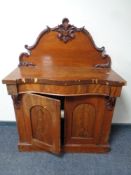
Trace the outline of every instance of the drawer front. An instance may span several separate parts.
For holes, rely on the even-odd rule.
[[[95,94],[99,95],[103,95],[108,96],[110,93],[110,86],[106,85],[95,84],[81,85],[72,85],[66,86],[56,85],[52,85],[36,84],[22,84],[18,86],[18,93],[32,92],[36,92],[45,94],[54,95],[69,96],[84,95],[88,94],[88,95],[92,94],[91,95]]]

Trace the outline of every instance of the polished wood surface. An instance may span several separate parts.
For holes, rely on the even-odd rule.
[[[34,45],[30,46],[26,45],[25,47],[28,52],[20,54],[18,67],[1,81],[7,86],[8,94],[12,96],[16,116],[19,139],[18,147],[20,151],[47,151],[55,153],[66,152],[93,152],[100,153],[109,151],[110,147],[108,142],[113,114],[117,97],[121,95],[122,86],[126,85],[126,81],[119,75],[111,69],[111,57],[105,53],[105,47],[98,48],[95,44],[91,36],[87,30],[83,28],[78,28],[70,24],[68,19],[64,18],[62,23],[54,28],[48,28],[39,35]],[[61,110],[64,110],[64,117],[61,117]]]
[[[33,92],[45,94],[50,95],[68,96],[72,96],[87,95],[98,95],[113,96],[117,97],[120,96],[121,92],[121,87],[115,86],[110,87],[109,85],[92,84],[82,85],[70,85],[66,86],[58,85],[52,85],[34,84],[23,84],[21,85],[20,85],[13,90],[15,91],[11,90],[13,89],[7,88],[12,91],[11,92],[10,94],[14,92],[15,94],[19,93],[19,94],[28,92],[33,93]],[[16,88],[17,90],[16,92],[15,90]],[[10,86],[9,84],[8,86]]]
[[[63,85],[82,84],[90,83],[91,84],[101,84],[114,85],[121,86],[126,84],[126,81],[119,76],[116,72],[110,69],[95,68],[81,67],[65,67],[45,66],[42,67],[25,67],[17,68],[9,75],[3,80],[3,83],[10,84],[17,84],[32,83],[36,84],[37,83],[53,84],[58,85],[56,84]]]
[[[105,64],[109,62],[110,61],[110,57],[108,55],[104,55],[103,51],[105,50],[102,48],[98,48],[96,47],[91,39],[89,34],[86,34],[82,32],[76,32],[75,35],[75,39],[72,40],[67,43],[64,43],[58,39],[57,38],[57,32],[51,31],[46,33],[45,33],[37,44],[33,49],[28,49],[28,47],[25,47],[30,51],[30,55],[25,54],[21,56],[20,57],[20,61],[23,62],[29,62],[35,64],[33,65],[48,66],[56,65],[59,66],[76,66],[74,67],[80,66],[78,67],[83,66],[94,67],[98,64]]]
[[[60,151],[60,101],[55,99],[53,99],[46,97],[38,95],[32,94],[24,94],[22,97],[22,102],[23,117],[25,121],[25,128],[27,132],[27,138],[28,144],[32,144],[34,146],[39,147],[44,150],[50,151],[55,153],[59,153]]]
[[[105,104],[105,100],[103,96],[82,96],[78,97],[67,97],[65,103],[65,112],[66,110],[65,117],[65,125],[68,125],[68,127],[64,127],[67,129],[65,133],[66,133],[65,140],[65,144],[74,144],[72,143],[79,144],[99,144],[100,135],[102,128],[103,118],[105,117],[104,115],[104,111],[101,109],[104,109]],[[100,109],[99,107],[100,105]]]
[[[98,96],[100,95],[91,96],[87,95],[89,96],[70,97],[66,97],[65,102],[65,137],[64,148],[66,151],[75,152],[74,150],[76,150],[79,152],[106,152],[110,150],[110,146],[108,145],[108,141],[111,124],[111,121],[115,105],[115,103],[111,110],[107,110],[109,109],[105,107],[105,96]]]

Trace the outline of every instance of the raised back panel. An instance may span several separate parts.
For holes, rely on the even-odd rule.
[[[98,144],[100,140],[101,134],[102,125],[104,118],[105,113],[104,109],[103,111],[100,109],[104,108],[105,104],[105,97],[101,96],[94,96],[88,95],[90,96],[78,96],[66,97],[65,100],[65,144],[90,144]]]
[[[25,46],[26,48],[29,52],[29,54],[23,52],[20,56],[20,66],[30,66],[34,65],[47,67],[60,66],[73,66],[102,67],[110,68],[111,61],[110,57],[103,52],[105,52],[104,47],[100,48],[97,48],[91,36],[87,30],[83,28],[78,28],[74,26],[69,24],[69,20],[64,18],[62,24],[54,28],[49,28],[49,27],[40,34],[36,42],[33,46]]]
[[[96,114],[95,107],[93,105],[89,104],[80,104],[78,105],[74,108],[72,120],[73,125],[72,126],[72,137],[81,137],[86,138],[93,137],[94,126],[95,124]]]
[[[52,133],[52,117],[50,113],[47,109],[43,108],[43,106],[35,105],[37,106],[33,106],[30,110],[30,116],[32,132],[32,137],[43,142],[48,144],[51,145],[53,144],[52,139],[53,141],[52,136],[53,138]]]

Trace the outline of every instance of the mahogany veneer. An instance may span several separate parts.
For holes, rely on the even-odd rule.
[[[12,96],[16,117],[19,136],[19,141],[18,146],[20,151],[47,151],[55,153],[66,152],[106,152],[110,150],[108,142],[112,118],[116,100],[116,98],[120,96],[122,87],[127,83],[118,74],[111,69],[111,58],[105,54],[105,48],[97,48],[91,36],[87,30],[83,28],[78,28],[70,24],[68,19],[66,18],[62,20],[62,24],[54,28],[49,28],[49,27],[40,34],[35,44],[30,47],[26,45],[25,46],[29,53],[22,53],[20,56],[20,62],[18,67],[3,80],[3,83],[7,85],[8,94]],[[61,115],[61,110],[64,110],[64,119]]]

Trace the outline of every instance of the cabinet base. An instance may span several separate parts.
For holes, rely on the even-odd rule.
[[[110,151],[111,150],[109,145],[96,145],[92,144],[84,145],[77,145],[70,144],[68,145],[64,145],[61,150],[61,152],[67,153],[65,152],[74,153],[105,153]],[[19,143],[18,146],[19,151],[22,152],[47,152],[47,151],[39,147],[37,147],[33,145],[26,143]]]
[[[109,145],[96,145],[92,144],[84,145],[68,144],[70,145],[64,145],[63,148],[63,152],[67,152],[78,153],[105,153],[110,151],[111,149]]]
[[[48,152],[47,151],[39,147],[37,147],[31,144],[25,143],[18,143],[18,150],[21,152],[46,152],[44,151]]]

